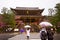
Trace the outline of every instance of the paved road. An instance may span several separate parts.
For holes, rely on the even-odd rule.
[[[18,39],[18,40],[28,40],[26,39],[26,34],[18,34],[18,33],[7,33],[7,34],[0,34],[0,40],[17,40]],[[31,33],[30,40],[40,40],[40,38],[39,38],[39,33]],[[60,34],[55,34],[55,36],[54,36],[54,40],[60,40]],[[16,34],[18,34],[17,36]],[[15,35],[16,35],[16,36]],[[13,37],[14,36],[14,37]],[[11,37],[12,37],[12,38]]]
[[[60,40],[60,34],[55,34],[54,39],[55,40]]]
[[[16,33],[2,33],[4,34],[0,34],[0,40],[8,40],[8,38],[10,38],[16,35]]]
[[[20,34],[18,35],[17,35],[13,37],[8,39],[9,40],[18,40],[16,39],[21,40],[28,40],[26,38],[26,34]],[[39,33],[31,33],[30,40],[41,40],[39,37]],[[54,40],[60,40],[60,34],[55,34],[54,36]]]

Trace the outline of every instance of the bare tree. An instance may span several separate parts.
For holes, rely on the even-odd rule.
[[[53,8],[49,8],[48,10],[49,14],[49,16],[52,16],[54,11]]]
[[[8,9],[5,7],[3,7],[1,11],[1,13],[7,13]]]

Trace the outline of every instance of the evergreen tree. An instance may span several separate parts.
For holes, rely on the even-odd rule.
[[[56,7],[56,11],[55,15],[52,16],[50,20],[51,20],[52,24],[57,26],[57,23],[60,22],[60,3],[58,3],[57,5],[56,3],[55,9]]]
[[[57,27],[60,26],[59,22],[60,24],[60,3],[58,3],[58,5],[57,3],[55,7],[56,9],[56,14],[51,17],[51,20],[52,24],[56,26],[57,28],[57,32],[60,32],[60,28]]]
[[[2,10],[3,15],[2,13],[3,19],[3,21],[7,28],[8,28],[9,25],[10,28],[14,28],[16,24],[15,21],[15,15],[12,11],[7,9],[7,8],[4,7]]]

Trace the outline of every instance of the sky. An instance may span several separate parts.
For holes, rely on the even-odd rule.
[[[44,10],[42,14],[43,15],[48,15],[48,9],[50,8],[54,8],[58,2],[59,4],[60,2],[60,0],[0,0],[0,12],[1,14],[1,9],[4,7],[8,8],[9,10],[9,8],[22,7],[38,7],[39,9],[43,9],[44,7]]]

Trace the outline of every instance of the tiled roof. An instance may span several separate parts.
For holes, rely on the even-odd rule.
[[[15,10],[42,10],[37,7],[16,7]],[[13,9],[12,7],[11,9]]]

